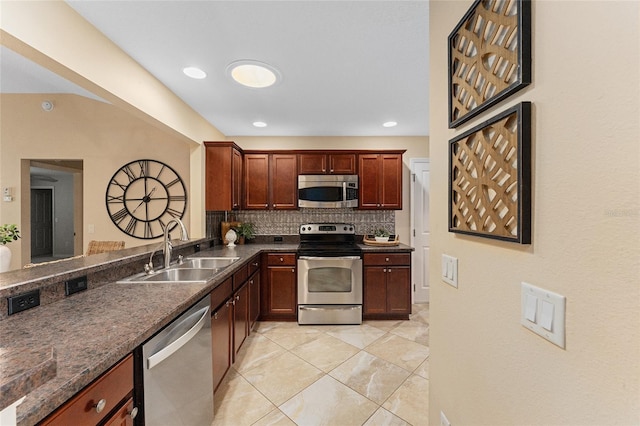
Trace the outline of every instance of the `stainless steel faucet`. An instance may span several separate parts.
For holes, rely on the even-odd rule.
[[[178,224],[180,228],[180,241],[188,241],[189,239],[188,233],[186,228],[182,221],[178,218],[174,218],[169,221],[166,226],[164,230],[163,255],[164,253],[164,268],[168,268],[171,258],[173,246],[170,240],[170,235],[169,230],[171,225],[174,223]]]

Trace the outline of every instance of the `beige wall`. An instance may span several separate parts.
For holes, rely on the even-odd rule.
[[[162,130],[174,138],[191,142],[191,168],[189,178],[191,189],[191,235],[196,236],[205,236],[204,193],[204,150],[199,146],[203,140],[224,140],[225,136],[90,24],[63,1],[0,1],[0,34],[2,44],[99,96],[132,115]]]
[[[430,378],[430,425],[440,424],[439,415],[442,409],[453,425],[569,425],[640,424],[640,180],[639,5],[638,1],[533,1],[533,85],[457,130],[447,129],[447,37],[472,1],[430,1],[431,79],[431,205],[432,253],[431,257]],[[523,100],[533,101],[533,242],[528,247],[447,233],[447,140],[513,104]],[[550,343],[520,326],[520,284],[522,280],[567,296],[566,351]],[[459,289],[455,289],[439,280],[441,253],[459,257]]]
[[[409,244],[410,237],[410,158],[427,158],[429,154],[429,137],[424,137],[228,137],[244,149],[343,149],[369,149],[373,150],[394,149],[407,149],[403,157],[403,209],[396,212],[396,230],[402,242]]]
[[[109,180],[120,167],[133,160],[149,158],[165,162],[175,169],[185,182],[190,197],[189,182],[191,149],[190,144],[167,133],[109,104],[74,95],[46,95],[46,99],[53,100],[55,107],[52,112],[44,112],[39,105],[45,99],[43,95],[16,95],[2,94],[1,98],[0,159],[0,185],[11,187],[15,198],[13,202],[3,202],[0,206],[0,223],[17,223],[21,230],[28,230],[29,211],[28,207],[28,188],[22,185],[29,183],[28,176],[21,178],[21,159],[64,159],[83,160],[83,195],[84,239],[82,246],[85,253],[89,240],[124,240],[127,247],[148,244],[150,240],[141,240],[127,236],[113,224],[107,213],[105,205],[105,192]],[[29,239],[29,233],[23,232],[23,239],[8,245],[12,251],[12,270],[29,261],[28,245],[23,247]],[[87,229],[90,224],[95,226],[95,233],[90,234]],[[189,209],[184,220],[189,224]]]

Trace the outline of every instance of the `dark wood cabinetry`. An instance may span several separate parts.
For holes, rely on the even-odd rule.
[[[295,321],[297,318],[297,290],[296,267],[296,253],[269,253],[264,255],[263,260],[266,266],[261,286],[261,309],[260,318],[266,320],[274,320]]]
[[[253,328],[260,315],[260,282],[261,278],[260,273],[260,265],[259,256],[257,256],[250,262],[249,269],[249,276],[248,282],[249,290],[249,330],[251,331]]]
[[[365,253],[363,263],[364,267],[363,282],[363,319],[408,319],[411,312],[411,255],[407,253]]]
[[[402,209],[402,153],[368,153],[359,155],[359,209]]]
[[[244,282],[240,288],[234,292],[233,299],[233,331],[234,351],[233,353],[235,361],[235,355],[237,354],[249,333],[249,328],[248,324],[249,316],[249,287],[247,282]]]
[[[235,210],[241,208],[243,165],[242,150],[232,142],[205,142],[206,156],[206,181],[205,185],[206,197],[205,207],[207,211],[222,211]]]
[[[133,405],[133,356],[129,355],[80,392],[43,421],[40,425],[58,425],[63,426],[75,424],[95,425],[101,423],[124,425],[132,425],[135,412]]]
[[[295,154],[246,153],[244,157],[245,170],[244,175],[244,205],[246,209],[271,209],[278,210],[297,209],[297,159]]]
[[[231,351],[232,333],[231,334],[232,316],[231,301],[229,300],[213,311],[211,320],[212,342],[213,382],[214,393],[217,388],[226,374],[232,363]]]
[[[331,153],[331,154],[311,152],[307,153],[298,153],[298,174],[356,174],[356,153]]]

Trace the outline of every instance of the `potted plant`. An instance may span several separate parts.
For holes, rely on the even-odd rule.
[[[382,228],[377,228],[379,229],[374,230],[374,236],[376,241],[381,242],[387,242],[389,239],[390,234],[387,230]]]
[[[0,227],[0,272],[4,272],[9,270],[10,265],[11,261],[11,250],[5,244],[18,240],[20,237],[19,231],[16,224],[6,224],[1,226]]]
[[[245,222],[233,228],[238,234],[238,244],[244,244],[246,240],[250,240],[255,238],[255,227],[253,223]]]

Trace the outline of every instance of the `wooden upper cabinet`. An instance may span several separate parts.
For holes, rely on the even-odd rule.
[[[226,211],[239,209],[241,205],[242,187],[242,152],[240,148],[232,142],[205,142],[206,158],[206,180],[205,184],[206,198],[205,209],[208,211]]]
[[[297,209],[297,158],[295,154],[283,154],[251,153],[244,156],[244,175],[245,201],[244,205],[246,209]]]
[[[271,208],[279,210],[286,210],[297,209],[297,158],[295,154],[273,154],[271,157],[271,172],[269,181],[271,189]]]
[[[368,153],[359,155],[359,209],[402,209],[402,153]]]
[[[246,154],[244,158],[244,186],[245,190],[244,205],[245,209],[267,209],[269,206],[269,154]]]
[[[313,153],[302,153],[298,154],[298,173],[303,175],[306,174],[356,174],[356,153],[336,153],[328,154],[311,152]]]

